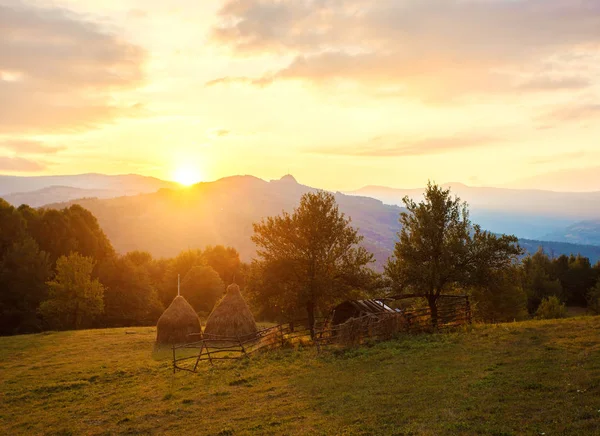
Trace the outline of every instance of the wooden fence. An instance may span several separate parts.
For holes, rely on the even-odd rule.
[[[357,346],[368,340],[388,340],[402,333],[414,333],[442,331],[472,322],[468,297],[460,296],[445,296],[439,300],[437,322],[433,323],[429,308],[423,308],[373,314],[350,319],[343,324],[331,325],[330,318],[320,318],[315,321],[313,338],[308,320],[296,320],[261,330],[255,334],[238,337],[227,337],[211,335],[205,335],[199,341],[172,347],[173,357],[173,371],[183,371],[196,372],[202,362],[213,363],[220,360],[232,360],[248,358],[257,353],[302,344],[316,346],[319,351],[324,347],[333,346]]]

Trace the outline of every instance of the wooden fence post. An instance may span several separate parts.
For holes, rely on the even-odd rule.
[[[240,340],[238,335],[236,335],[237,340],[240,347],[243,353],[246,358],[249,358],[248,354],[246,352],[245,348]]]
[[[204,348],[204,341],[202,341],[202,343],[200,351],[194,367],[194,372],[196,372],[198,364],[199,364],[202,354],[202,352]]]
[[[281,337],[281,346],[284,347],[285,343],[283,331],[283,326],[281,323],[279,326],[279,329]]]
[[[472,317],[470,303],[469,296],[467,296],[465,297],[466,301],[466,307],[465,307],[467,318],[468,324],[472,324]]]
[[[172,345],[173,361],[173,372],[175,375],[176,371],[176,358],[175,345]]]
[[[206,352],[208,356],[210,364],[213,365],[212,358],[210,354],[209,347],[210,346],[206,345]]]

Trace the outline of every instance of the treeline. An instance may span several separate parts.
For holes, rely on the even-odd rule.
[[[121,255],[117,254],[92,213],[77,205],[62,210],[42,209],[37,210],[26,206],[15,208],[0,198],[0,335],[38,332],[49,329],[64,329],[98,327],[118,327],[154,324],[164,309],[177,294],[178,275],[181,275],[181,292],[200,313],[208,313],[223,293],[226,285],[236,276],[237,283],[243,283],[244,267],[236,250],[220,246],[209,247],[204,250],[188,250],[171,259],[154,259],[150,253],[136,251]]]
[[[592,266],[589,258],[579,255],[574,255],[551,258],[541,249],[533,255],[525,257],[520,263],[511,267],[486,288],[474,288],[467,291],[474,297],[476,317],[485,322],[498,322],[527,319],[531,317],[546,318],[558,318],[566,315],[566,306],[584,308],[591,314],[600,314],[600,262]]]
[[[93,215],[78,204],[62,210],[14,207],[0,199],[0,335],[37,332],[45,330],[152,325],[177,294],[178,275],[181,279],[181,292],[200,315],[208,315],[231,281],[240,284],[254,312],[260,319],[280,321],[303,317],[326,316],[334,305],[344,300],[391,296],[406,293],[422,295],[421,304],[429,306],[435,323],[438,299],[441,294],[456,293],[471,295],[476,319],[485,322],[503,322],[533,317],[548,318],[565,316],[565,305],[584,307],[592,313],[600,313],[600,263],[593,266],[588,258],[578,255],[549,258],[542,250],[519,261],[523,253],[515,237],[490,234],[469,221],[467,206],[438,186],[429,185],[424,202],[418,204],[407,199],[407,212],[401,215],[402,226],[394,252],[382,275],[373,270],[373,255],[361,246],[362,238],[349,219],[339,212],[334,196],[324,192],[305,194],[294,212],[266,218],[254,226],[253,241],[257,248],[257,256],[250,265],[243,264],[236,249],[220,246],[185,251],[171,259],[156,259],[148,252],[135,251],[122,255],[117,254]]]
[[[575,256],[550,259],[541,251],[523,260],[524,251],[514,236],[491,234],[470,221],[467,204],[452,196],[450,191],[429,183],[422,202],[417,203],[408,198],[404,200],[407,211],[400,215],[401,227],[393,254],[388,260],[383,275],[372,270],[373,256],[361,246],[362,238],[346,216],[340,212],[333,196],[324,192],[305,194],[294,212],[266,218],[254,225],[253,241],[257,247],[257,255],[250,266],[246,293],[259,316],[275,320],[282,320],[305,316],[311,321],[317,315],[326,316],[335,304],[347,299],[392,297],[403,294],[417,295],[415,306],[429,306],[433,325],[437,324],[439,296],[446,294],[470,294],[476,321],[499,322],[527,319],[531,317],[550,318],[565,316],[567,304],[588,308],[592,312],[598,312],[600,263],[593,267],[587,257]]]

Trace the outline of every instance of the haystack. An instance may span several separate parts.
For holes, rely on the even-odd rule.
[[[204,336],[207,338],[217,339],[225,337],[230,338],[247,338],[253,336],[258,331],[256,323],[252,314],[247,304],[241,294],[238,284],[232,284],[227,289],[226,295],[218,302],[207,320],[204,332]]]
[[[159,319],[157,325],[157,344],[178,344],[199,341],[201,338],[201,327],[199,319],[196,313],[190,304],[181,296],[177,296],[172,302]],[[193,333],[195,336],[188,336]]]

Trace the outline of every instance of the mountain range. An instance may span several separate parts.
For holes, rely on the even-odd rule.
[[[567,228],[580,221],[600,218],[600,192],[560,192],[536,190],[525,190],[501,188],[470,187],[460,183],[448,183],[443,185],[469,204],[472,220],[491,232],[514,234],[521,238],[544,240],[557,240],[562,242],[593,243],[582,238],[568,236]],[[361,195],[379,199],[387,204],[403,205],[402,199],[406,196],[417,201],[422,198],[423,189],[398,189],[375,186],[368,186],[355,191],[346,192],[351,195]]]
[[[7,193],[1,196],[11,204],[61,208],[78,202],[94,214],[118,251],[123,252],[140,249],[150,251],[156,256],[172,256],[184,249],[219,244],[231,245],[238,249],[246,261],[254,255],[254,247],[250,240],[252,224],[267,216],[280,214],[283,210],[290,211],[297,205],[302,194],[318,190],[298,183],[291,175],[270,182],[251,176],[235,176],[183,188],[177,184],[149,177],[133,175],[110,176],[98,174],[85,174],[73,176],[23,177],[0,176],[0,192]],[[493,233],[517,234],[523,247],[532,252],[541,247],[551,255],[581,253],[595,261],[600,259],[600,193],[562,193],[546,191],[470,187],[459,183],[444,184],[469,204],[472,220]],[[400,227],[398,221],[403,197],[408,196],[416,200],[422,198],[423,189],[399,189],[369,186],[356,191],[335,194],[341,211],[351,218],[364,237],[364,245],[375,254],[379,268],[390,255]]]
[[[297,205],[302,194],[317,190],[300,184],[291,176],[268,182],[252,176],[235,176],[208,183],[201,183],[186,189],[163,189],[154,193],[108,199],[89,198],[47,205],[52,208],[62,208],[74,203],[80,204],[94,214],[117,251],[146,250],[157,256],[172,256],[187,248],[195,248],[219,244],[229,245],[238,249],[245,260],[249,260],[254,254],[254,246],[250,239],[253,231],[252,224],[267,216],[280,214],[283,210],[290,211]],[[353,225],[361,229],[365,247],[375,254],[380,264],[388,257],[399,226],[397,221],[402,208],[397,206],[387,205],[376,199],[335,193],[340,210],[352,218]]]
[[[77,203],[90,210],[98,219],[117,251],[146,250],[158,257],[175,255],[182,250],[220,244],[233,246],[239,250],[244,261],[251,259],[255,250],[250,238],[253,231],[252,224],[267,216],[276,215],[294,209],[303,193],[318,190],[298,183],[290,174],[278,180],[267,181],[251,176],[236,176],[198,184],[188,188],[155,179],[132,176],[83,175],[41,180],[46,183],[69,182],[75,187],[44,186],[39,182],[28,184],[30,188],[42,187],[26,193],[4,195],[14,204],[25,203],[35,206],[61,208]],[[404,209],[396,204],[401,196],[408,195],[418,199],[422,194],[422,190],[395,190],[372,187],[349,193],[334,193],[340,208],[364,236],[364,246],[375,254],[379,270],[391,254],[400,226],[398,221],[399,215]],[[552,193],[532,191],[527,193],[481,188],[471,188],[453,184],[452,191],[476,205],[471,207],[474,222],[482,224],[484,228],[499,233],[512,233],[510,225],[522,231],[527,225],[539,229],[535,218],[527,219],[527,213],[542,213],[545,202],[534,207],[525,200],[536,201],[533,197],[537,194],[542,198],[555,198]],[[532,253],[540,247],[553,255],[580,253],[595,261],[600,260],[600,247],[587,245],[584,239],[577,241],[579,245],[568,244],[568,237],[561,238],[561,243],[527,239],[521,237],[521,245]],[[556,233],[575,222],[567,214],[555,213],[547,210],[554,215],[545,219]],[[489,214],[487,223],[476,220]],[[502,219],[511,224],[501,229]],[[590,206],[584,214],[594,215]],[[495,202],[490,193],[497,193]],[[514,204],[510,202],[511,195],[516,199]],[[93,179],[101,182],[94,186]],[[371,198],[368,194],[381,198]]]
[[[10,203],[16,206],[23,204],[27,204],[33,207],[38,207],[57,202],[64,202],[84,198],[110,198],[156,192],[163,188],[175,189],[180,185],[158,179],[134,174],[124,175],[83,174],[79,175],[51,176],[25,177],[0,175],[0,196]]]

